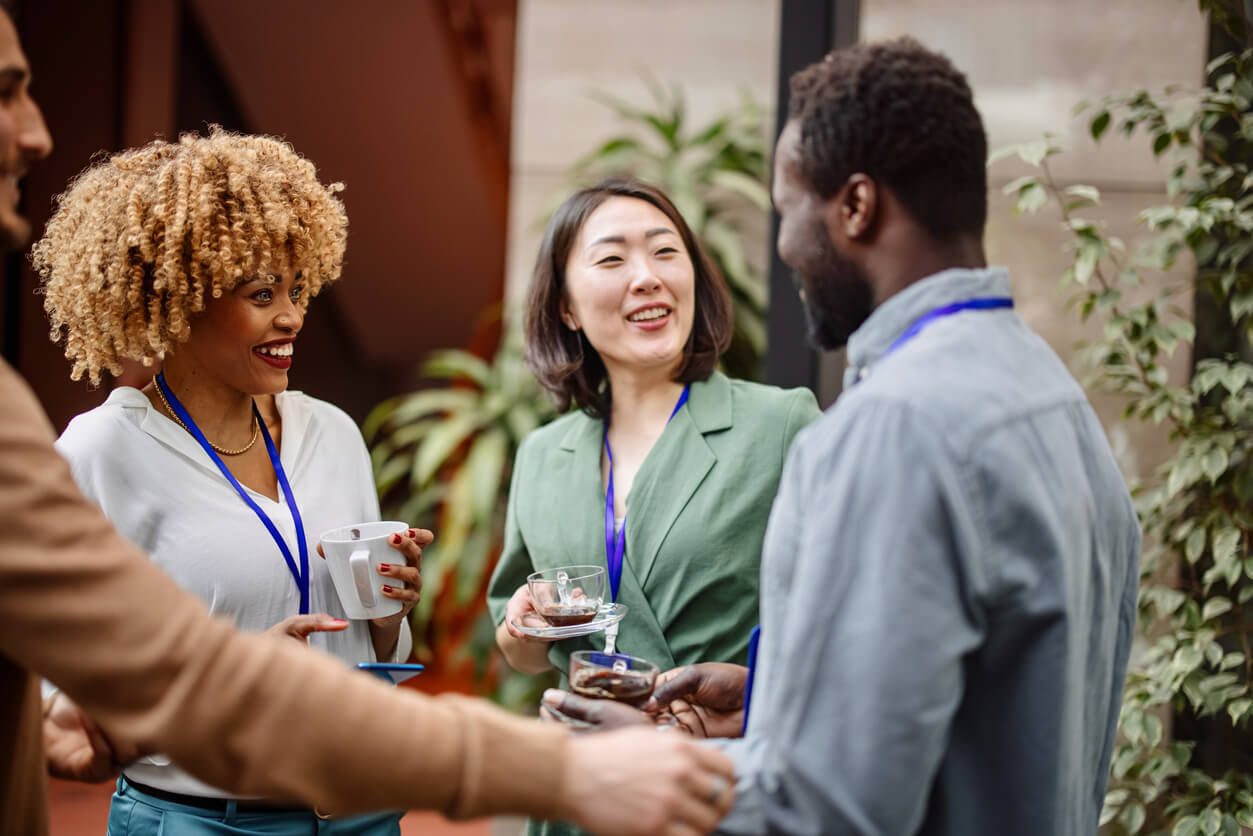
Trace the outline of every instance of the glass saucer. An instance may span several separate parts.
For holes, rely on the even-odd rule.
[[[545,639],[562,639],[582,636],[604,631],[608,626],[619,623],[627,614],[627,607],[623,604],[604,605],[593,620],[583,624],[559,627],[549,626],[538,614],[528,613],[521,622],[515,621],[511,624],[520,632],[531,637]]]

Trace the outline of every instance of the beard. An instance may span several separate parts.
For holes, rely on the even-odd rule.
[[[831,243],[824,228],[820,227],[815,230],[816,247],[810,263],[795,271],[795,280],[799,287],[808,329],[808,339],[815,347],[825,350],[836,350],[844,347],[852,334],[867,320],[874,308],[873,296],[868,275],[860,266],[839,254]]]
[[[18,252],[24,249],[29,244],[32,231],[30,223],[15,209],[0,209],[0,254]]]

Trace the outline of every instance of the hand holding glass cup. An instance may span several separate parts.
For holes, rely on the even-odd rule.
[[[549,717],[581,729],[607,729],[632,725],[651,725],[661,729],[674,728],[678,723],[669,712],[646,713],[640,710],[648,703],[659,673],[659,667],[650,661],[627,654],[582,650],[570,654],[568,674],[571,694],[551,690],[545,693],[541,708]]]
[[[528,576],[526,590],[529,607],[522,615],[522,620],[531,626],[567,627],[589,623],[595,619],[603,605],[606,589],[606,574],[604,568],[591,565],[576,565],[534,572]]]

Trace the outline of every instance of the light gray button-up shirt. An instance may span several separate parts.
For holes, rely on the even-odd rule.
[[[740,774],[735,809],[722,826],[726,833],[835,834],[1094,834],[1101,805],[1133,628],[1141,535],[1130,498],[1103,432],[1081,389],[1051,349],[1010,310],[968,311],[936,319],[896,351],[884,353],[911,323],[931,310],[963,300],[1011,294],[1005,270],[948,270],[913,285],[882,304],[849,341],[849,387],[822,419],[801,432],[793,445],[769,523],[762,562],[762,636],[747,737],[724,745]]]

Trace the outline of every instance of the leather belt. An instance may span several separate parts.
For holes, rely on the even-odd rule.
[[[168,791],[153,787],[124,778],[127,785],[142,794],[164,801],[225,814],[229,804],[234,803],[235,810],[240,813],[297,814],[317,815],[314,810],[308,807],[286,805],[259,799],[231,799],[190,795]]]

